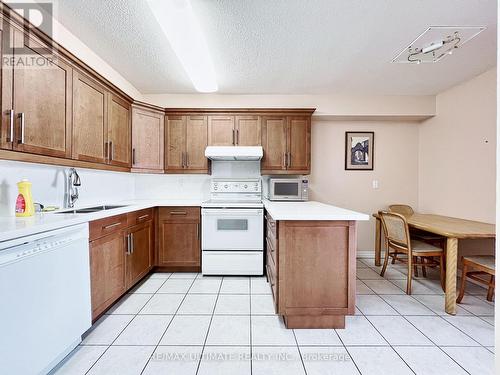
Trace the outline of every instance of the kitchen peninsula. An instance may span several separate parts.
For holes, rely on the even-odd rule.
[[[272,289],[275,311],[283,317],[287,328],[345,328],[345,315],[353,315],[355,310],[356,258],[356,222],[369,220],[367,215],[313,201],[305,202],[278,202],[264,201],[267,225],[266,236],[266,274]]]

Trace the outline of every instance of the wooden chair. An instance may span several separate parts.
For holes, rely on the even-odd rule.
[[[421,240],[442,248],[444,247],[444,237],[423,231],[423,230],[414,229],[412,228],[410,232],[412,238]],[[389,206],[389,211],[392,212],[398,213],[406,217],[411,216],[415,213],[411,206],[403,204],[393,204]],[[423,277],[426,277],[426,266],[431,266],[431,264],[427,265],[422,265],[422,273]],[[419,277],[418,276],[418,269],[416,265],[414,265],[415,276]],[[394,257],[391,263],[394,264],[398,257]],[[424,258],[421,262],[425,263]]]
[[[487,300],[492,301],[494,293],[495,283],[495,257],[493,256],[477,255],[479,256],[466,256],[462,257],[462,274],[460,290],[456,302],[459,303],[462,301],[465,291],[467,277],[484,284],[488,285]],[[489,275],[489,281],[477,275]]]
[[[440,279],[443,290],[445,289],[445,266],[444,249],[422,241],[410,238],[410,231],[405,216],[397,213],[384,211],[379,211],[379,214],[385,234],[387,251],[385,252],[384,263],[380,275],[384,276],[388,263],[389,256],[395,257],[399,254],[404,254],[408,258],[399,260],[406,262],[408,266],[407,284],[406,293],[410,296],[413,270],[414,265],[439,265],[440,269]],[[439,258],[439,264],[434,260],[434,256]],[[424,264],[424,259],[430,261]]]

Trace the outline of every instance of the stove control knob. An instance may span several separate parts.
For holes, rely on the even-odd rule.
[[[228,184],[225,184],[224,187],[226,190],[228,188]]]
[[[247,189],[248,187],[247,183],[246,185],[245,183],[244,188]]]

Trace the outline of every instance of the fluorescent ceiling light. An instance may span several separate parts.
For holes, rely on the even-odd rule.
[[[149,5],[172,47],[197,91],[202,92],[216,92],[218,88],[215,75],[215,71],[206,42],[192,8],[190,0],[148,0]]]

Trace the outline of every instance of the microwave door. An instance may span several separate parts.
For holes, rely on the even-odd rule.
[[[300,193],[299,191],[300,185],[296,182],[275,182],[273,188],[273,193],[274,197],[284,199],[297,199]]]

